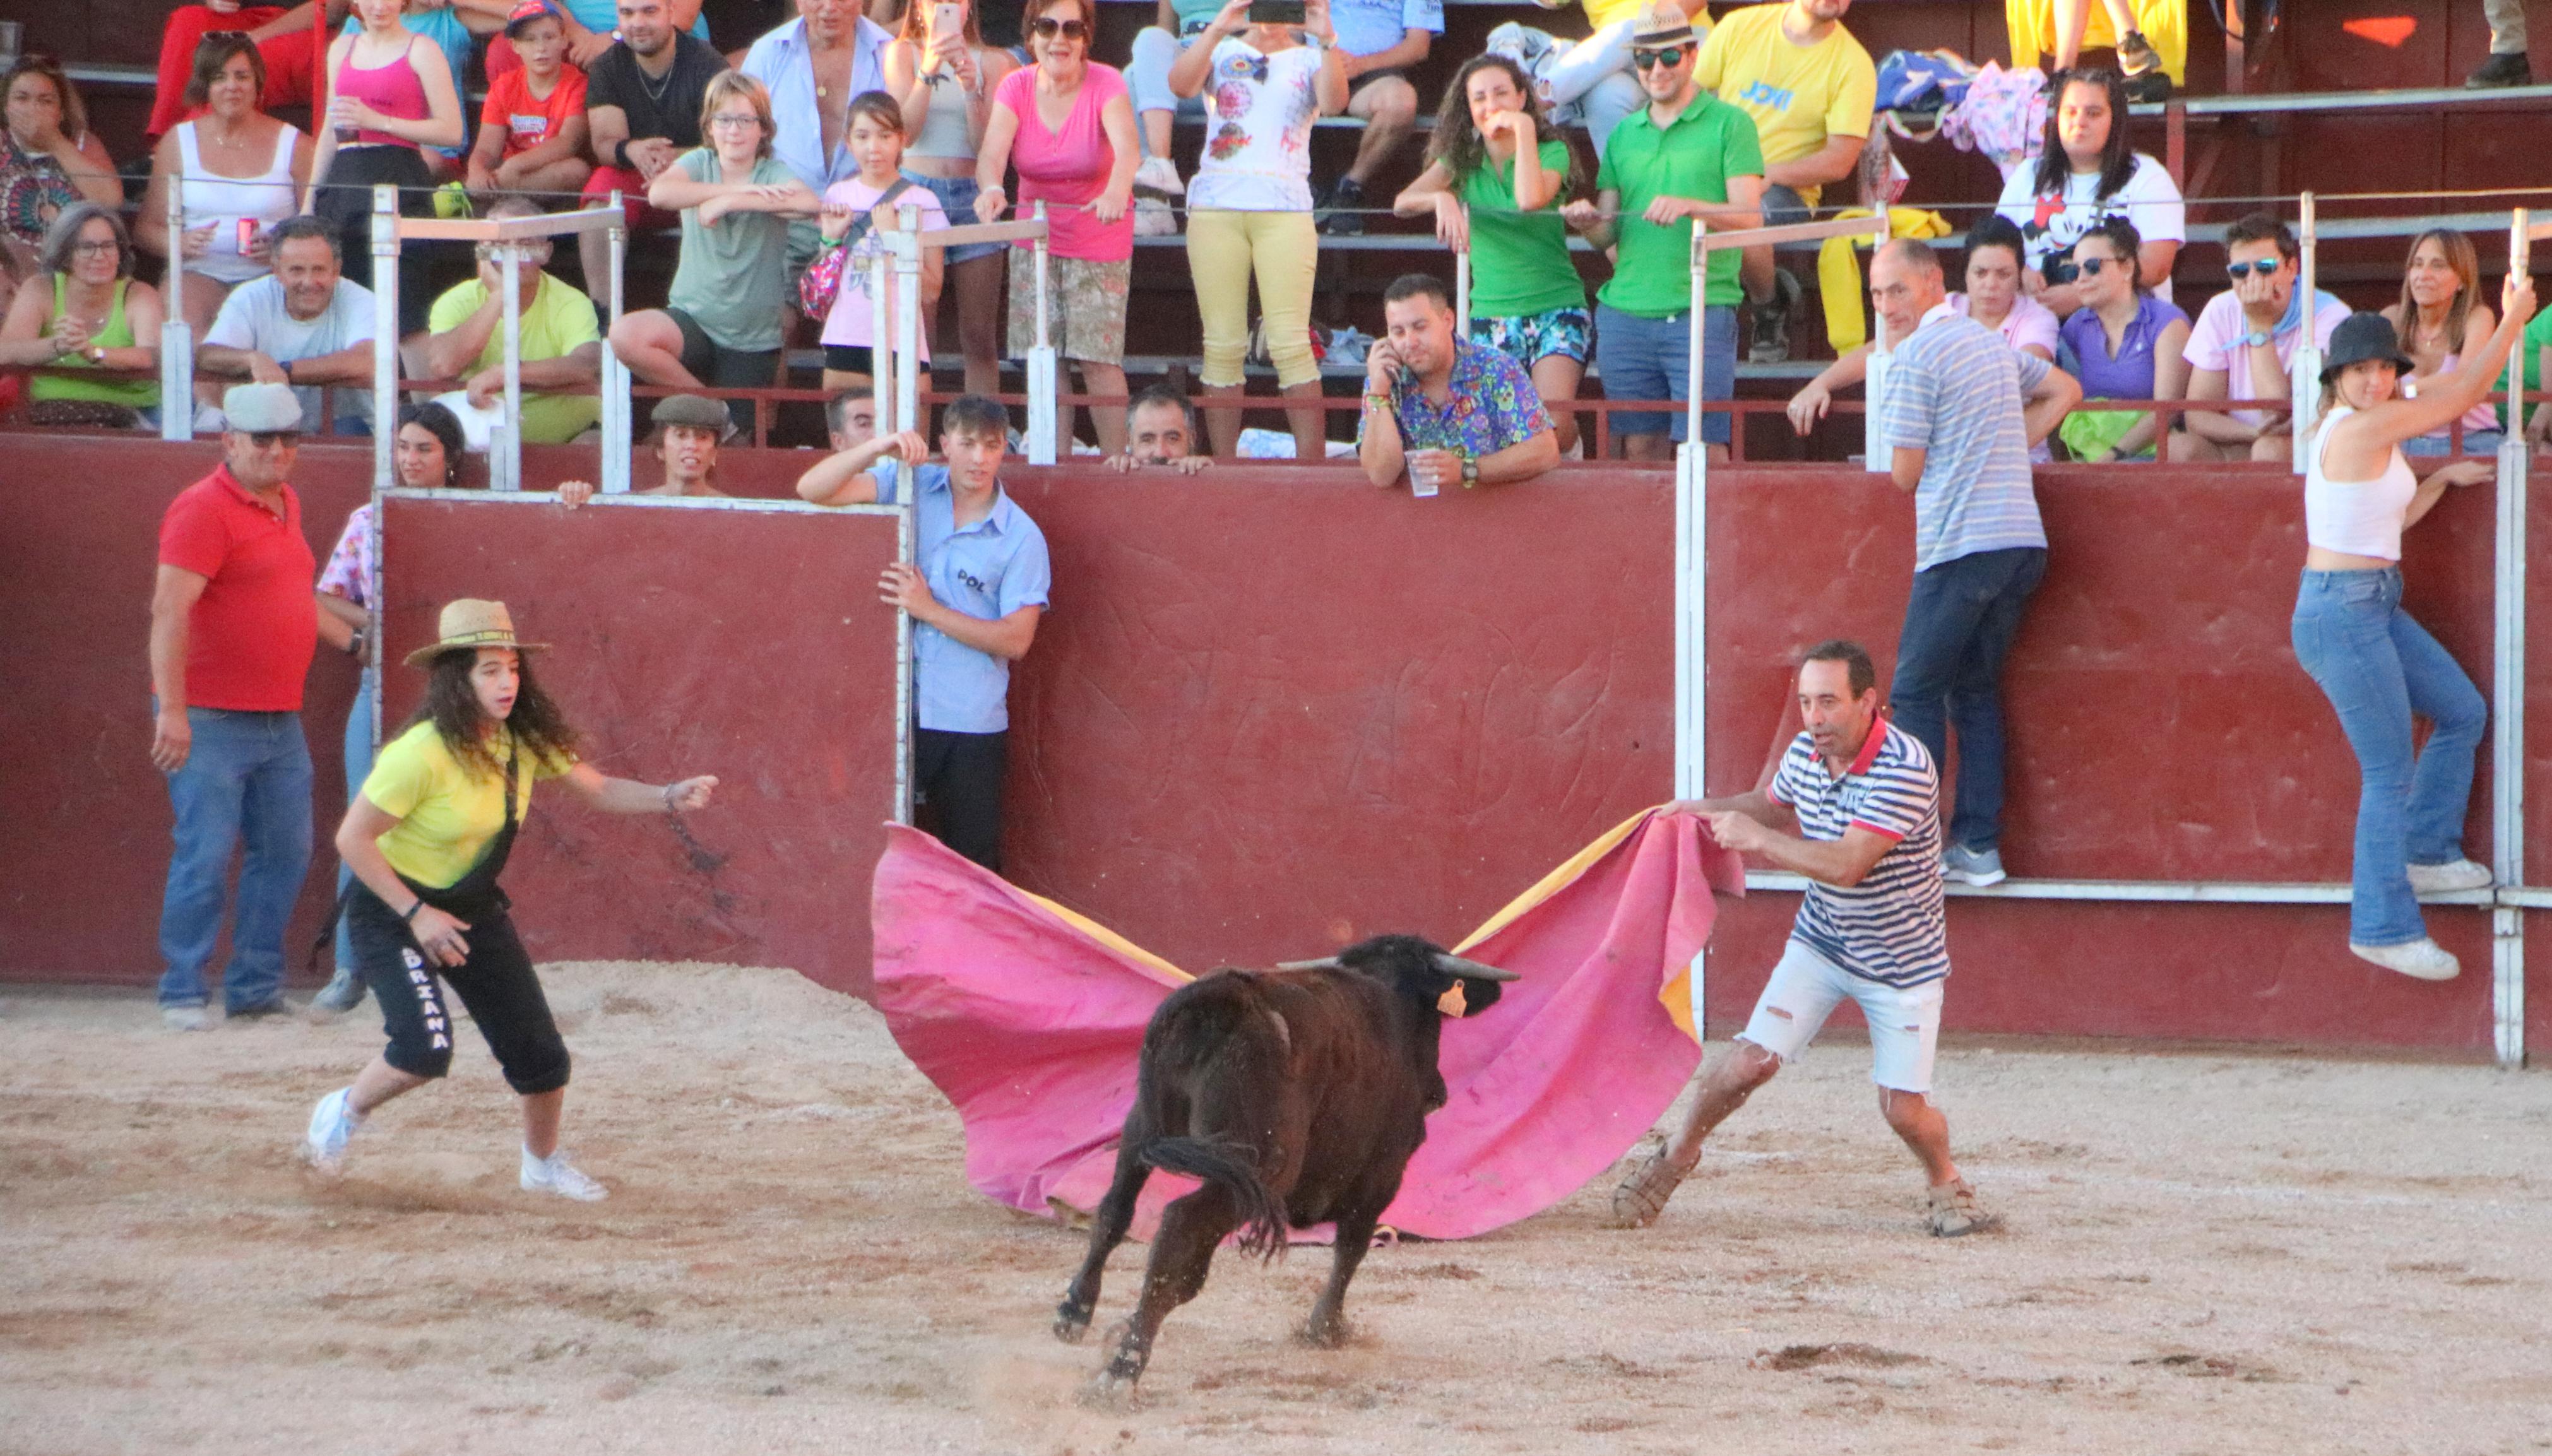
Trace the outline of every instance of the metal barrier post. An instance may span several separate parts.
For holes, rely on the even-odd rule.
[[[2316,215],[2314,194],[2306,190],[2300,196],[2300,271],[2297,285],[2301,290],[2300,334],[2291,359],[2292,407],[2290,414],[2293,473],[2308,473],[2311,438],[2319,410],[2321,356],[2316,341],[2315,308],[2317,281],[2316,257]]]
[[[898,421],[917,419],[919,384],[917,363],[920,351],[918,293],[921,268],[920,224],[918,205],[906,202],[898,208],[898,229],[891,239],[897,275],[894,394]],[[910,496],[910,463],[898,462],[899,501]],[[878,394],[885,393],[883,375]]]
[[[1471,308],[1472,275],[1471,270],[1471,259],[1466,236],[1465,247],[1455,253],[1455,339],[1467,339]]]
[[[872,326],[871,389],[876,432],[881,435],[891,435],[904,427],[896,415],[893,385],[894,317],[889,303],[893,263],[883,240],[870,261],[868,287],[871,300]]]
[[[1893,342],[1887,338],[1873,307],[1864,381],[1863,439],[1862,448],[1864,470],[1884,472],[1888,469],[1892,459],[1881,435],[1882,404],[1892,366]],[[1871,244],[1872,267],[1879,251],[1893,238],[1888,205],[1882,202],[1876,209],[1880,227]]]
[[[1026,361],[1026,383],[1028,398],[1026,451],[1030,464],[1055,465],[1058,453],[1057,357],[1049,340],[1048,321],[1049,295],[1049,238],[1041,231],[1034,243],[1035,341]],[[1034,219],[1041,224],[1048,221],[1046,204],[1041,199],[1035,206]]]
[[[1696,220],[1691,240],[1686,438],[1676,453],[1675,595],[1675,793],[1682,798],[1702,796],[1705,782],[1707,459],[1703,441],[1704,354],[1704,311],[1711,247],[1708,229]]]
[[[2497,884],[2524,884],[2523,829],[2527,497],[2529,445],[2525,437],[2523,397],[2527,369],[2522,342],[2511,354],[2507,390],[2509,425],[2498,449],[2493,707],[2493,869]],[[2523,911],[2501,902],[2493,908],[2493,994],[2495,1055],[2499,1066],[2522,1068],[2525,1058]],[[2530,273],[2530,219],[2522,208],[2514,210],[2509,243],[2509,266],[2512,277]]]
[[[372,243],[375,320],[373,343],[374,383],[373,473],[375,491],[396,484],[393,451],[397,413],[397,382],[399,369],[398,289],[397,266],[399,244],[396,188],[387,184],[374,186]]]
[[[624,363],[607,344],[602,353],[601,387],[602,436],[599,486],[603,493],[627,493],[631,486],[632,408],[631,377]],[[626,247],[625,211],[621,192],[616,189],[610,195],[610,207],[616,219],[607,230],[609,263],[608,300],[609,328],[618,325],[625,307],[624,278]]]
[[[492,490],[515,491],[521,488],[520,272],[522,264],[522,247],[501,241],[494,246],[500,260],[499,276],[503,292],[501,325],[502,337],[503,419],[491,436],[489,451]]]
[[[160,439],[179,443],[193,438],[193,370],[191,330],[184,320],[182,249],[183,220],[181,184],[169,186],[166,224],[170,258],[164,280],[164,315],[160,338]]]

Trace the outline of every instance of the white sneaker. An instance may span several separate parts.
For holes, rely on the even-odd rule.
[[[520,1185],[526,1192],[551,1193],[580,1201],[600,1201],[608,1196],[607,1189],[573,1166],[564,1150],[557,1150],[547,1159],[537,1158],[526,1149],[522,1152]]]
[[[171,1005],[162,1007],[163,1027],[170,1031],[180,1032],[203,1031],[208,1028],[209,1020],[205,1007],[193,1005]]]
[[[1138,195],[1133,200],[1132,234],[1137,237],[1165,237],[1178,236],[1180,229],[1175,213],[1170,203],[1160,198]]]
[[[2390,970],[2420,980],[2441,982],[2456,978],[2460,969],[2458,960],[2430,938],[2423,937],[2410,942],[2380,946],[2350,943],[2351,952],[2361,958]]]
[[[1132,179],[1133,191],[1137,197],[1150,197],[1166,201],[1183,199],[1186,194],[1185,183],[1180,179],[1175,163],[1171,158],[1156,156],[1142,158]]]
[[[351,1111],[349,1087],[323,1096],[315,1106],[301,1152],[305,1162],[323,1174],[334,1176],[342,1172],[346,1149],[353,1133],[361,1127],[363,1119]]]
[[[2484,888],[2493,884],[2495,877],[2491,869],[2468,858],[2460,858],[2451,862],[2435,865],[2407,865],[2409,883],[2415,894],[2426,894]]]

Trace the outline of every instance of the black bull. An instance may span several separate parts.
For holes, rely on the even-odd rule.
[[[1113,1183],[1096,1210],[1087,1257],[1056,1312],[1056,1335],[1075,1342],[1088,1331],[1108,1258],[1125,1235],[1139,1194],[1154,1168],[1202,1180],[1203,1187],[1167,1204],[1152,1248],[1139,1302],[1100,1382],[1118,1391],[1140,1379],[1162,1319],[1201,1291],[1218,1243],[1237,1227],[1242,1250],[1271,1258],[1287,1244],[1286,1226],[1335,1225],[1332,1274],[1302,1333],[1311,1342],[1333,1346],[1343,1338],[1342,1298],[1384,1211],[1399,1192],[1407,1164],[1426,1136],[1425,1120],[1448,1095],[1437,1066],[1441,1001],[1458,988],[1462,1015],[1494,1005],[1510,973],[1462,960],[1415,936],[1382,936],[1362,942],[1328,960],[1269,971],[1220,970],[1174,991],[1150,1018],[1141,1049],[1134,1101],[1124,1121]]]

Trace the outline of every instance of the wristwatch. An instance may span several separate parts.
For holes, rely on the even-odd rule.
[[[348,655],[360,658],[365,651],[366,639],[366,630],[360,626],[352,630],[346,651]]]
[[[2247,347],[2258,348],[2267,347],[2271,342],[2272,336],[2268,331],[2254,330],[2242,336],[2240,343]]]
[[[1480,477],[1479,466],[1476,460],[1465,456],[1461,461],[1460,473],[1461,482],[1466,489],[1477,484]]]

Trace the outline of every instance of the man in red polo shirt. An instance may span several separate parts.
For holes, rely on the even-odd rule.
[[[152,761],[167,778],[176,820],[160,936],[164,968],[158,996],[171,1030],[203,1030],[208,996],[203,974],[221,928],[228,867],[236,849],[244,852],[230,960],[220,977],[228,1015],[253,1018],[290,1010],[281,993],[284,933],[312,852],[312,769],[298,714],[316,640],[315,562],[302,531],[298,498],[287,481],[302,429],[300,405],[287,384],[247,384],[225,392],[224,466],[182,491],[163,515],[150,635],[150,668],[157,708]]]

